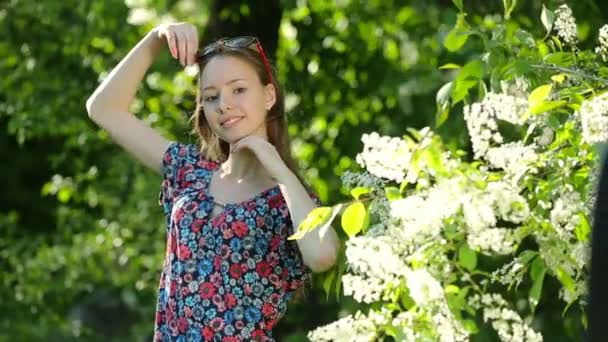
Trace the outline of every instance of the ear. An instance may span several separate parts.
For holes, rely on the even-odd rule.
[[[265,98],[265,108],[268,110],[273,107],[276,102],[276,89],[272,83],[268,83],[264,88]]]

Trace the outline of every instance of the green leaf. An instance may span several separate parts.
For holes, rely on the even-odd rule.
[[[539,86],[532,91],[528,98],[528,102],[531,107],[543,101],[547,98],[550,93],[552,89],[552,85],[548,84],[548,85]]]
[[[458,16],[457,21],[455,25],[446,36],[444,40],[444,45],[450,52],[454,52],[459,50],[466,42],[470,34],[468,30],[468,26],[465,20],[465,14],[461,12]]]
[[[453,82],[447,82],[440,88],[436,95],[437,110],[436,113],[436,127],[440,127],[448,118],[450,109],[450,98]]]
[[[538,257],[534,259],[530,268],[530,273],[532,280],[533,284],[530,290],[529,295],[529,300],[532,312],[534,312],[542,293],[542,289],[545,276],[546,272],[546,266],[542,258]]]
[[[471,249],[465,244],[459,248],[458,253],[458,262],[461,266],[470,271],[474,270],[477,265],[477,256],[476,252]]]
[[[439,67],[440,70],[458,69],[462,68],[461,67],[460,65],[453,63],[448,63]]]
[[[547,32],[549,34],[552,30],[553,25],[554,21],[554,16],[553,12],[547,9],[543,3],[542,7],[541,16],[541,21]]]
[[[459,10],[459,11],[463,12],[463,0],[452,0],[452,1],[454,4]]]
[[[449,50],[447,51],[453,52],[457,51],[465,44],[468,39],[469,34],[467,31],[457,27],[454,27],[448,34],[445,38],[444,42],[444,46]]]
[[[391,201],[402,199],[402,195],[400,190],[396,187],[386,187],[385,189],[385,193],[388,200]]]
[[[564,100],[559,100],[557,101],[545,101],[540,103],[535,106],[530,108],[530,112],[533,114],[539,114],[551,111],[564,106],[568,104],[568,102]]]
[[[545,100],[549,95],[552,89],[552,84],[543,85],[536,88],[532,91],[528,98],[528,102],[531,112],[535,114],[542,113],[542,112],[538,111],[545,107],[551,107],[549,106],[540,107],[545,103]]]
[[[359,200],[362,195],[367,194],[371,192],[371,189],[366,187],[356,187],[351,190],[351,194],[355,199]]]
[[[58,200],[62,203],[67,203],[71,198],[73,194],[73,189],[72,189],[69,187],[63,187],[57,192],[57,196]]]
[[[462,322],[464,329],[471,334],[475,334],[479,332],[479,330],[474,320],[466,319],[462,321]]]
[[[324,280],[323,281],[323,288],[326,294],[327,299],[329,299],[330,291],[331,291],[331,287],[334,282],[334,280],[336,276],[336,271],[335,271],[332,269],[326,276]]]
[[[339,205],[334,207],[319,207],[314,209],[309,213],[299,225],[297,229],[296,233],[289,237],[288,240],[296,240],[301,238],[307,233],[317,228],[327,225],[329,225],[335,216],[336,207],[340,207]]]
[[[459,102],[463,100],[467,95],[469,90],[474,87],[483,76],[484,72],[484,66],[482,62],[478,60],[476,60],[466,64],[460,71],[458,75],[454,81],[452,93],[452,106]]]
[[[355,202],[346,208],[346,209],[342,215],[342,228],[351,239],[353,237],[369,225],[369,221],[370,219],[369,214],[364,204],[360,202]]]
[[[545,62],[557,65],[558,66],[566,67],[570,67],[574,62],[573,56],[569,53],[561,52],[556,52],[554,53],[550,53],[545,56],[544,59]]]
[[[556,275],[558,279],[569,291],[574,292],[574,282],[572,278],[562,267],[558,266],[556,270]]]
[[[589,239],[589,235],[591,230],[589,222],[585,214],[581,212],[581,213],[578,214],[579,220],[579,222],[575,229],[575,235],[577,239],[578,240],[582,242],[587,242]]]
[[[452,100],[453,106],[461,101],[468,95],[468,91],[472,88],[477,84],[478,80],[464,80],[457,83],[456,82],[456,86],[452,94]]]

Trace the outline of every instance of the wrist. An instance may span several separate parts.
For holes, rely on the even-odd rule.
[[[153,52],[157,53],[162,49],[163,45],[163,37],[160,35],[159,30],[159,26],[156,26],[148,32],[144,38],[145,41],[149,47]]]

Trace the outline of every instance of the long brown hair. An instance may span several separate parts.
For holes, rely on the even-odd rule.
[[[228,158],[230,147],[228,143],[222,140],[213,132],[206,119],[202,103],[202,72],[207,65],[214,57],[223,56],[229,56],[241,59],[253,67],[262,85],[273,84],[276,92],[276,103],[268,110],[266,118],[266,129],[269,142],[273,145],[288,168],[292,171],[307,190],[311,191],[300,173],[292,155],[290,141],[288,134],[288,125],[285,110],[285,102],[282,88],[277,80],[276,70],[268,60],[269,69],[267,69],[260,53],[257,49],[247,48],[230,48],[225,46],[217,41],[207,46],[214,46],[214,52],[207,55],[197,60],[199,68],[197,93],[195,110],[190,120],[194,122],[192,133],[197,135],[199,139],[201,154],[214,161],[223,162]]]

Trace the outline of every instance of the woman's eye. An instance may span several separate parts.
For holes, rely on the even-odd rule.
[[[238,88],[236,88],[235,91],[237,93],[242,93],[246,91],[246,88],[240,87]]]
[[[213,100],[217,99],[217,96],[208,96],[203,99],[207,102],[215,101]]]

